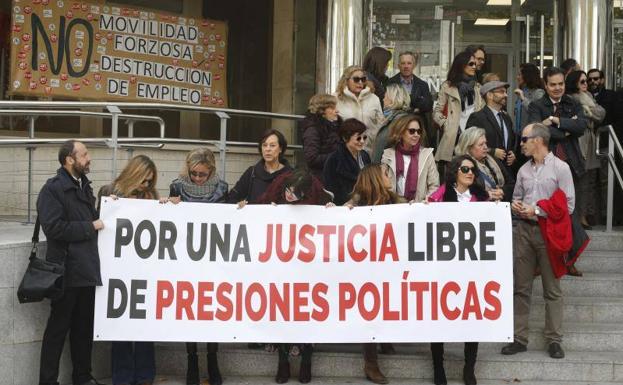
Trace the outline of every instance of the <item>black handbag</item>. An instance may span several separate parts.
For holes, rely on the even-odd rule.
[[[64,291],[63,280],[64,270],[64,265],[37,258],[37,245],[39,241],[39,237],[40,225],[39,218],[37,218],[32,239],[32,247],[29,259],[29,263],[18,289],[17,294],[20,303],[41,302],[45,297],[54,300],[62,297]]]

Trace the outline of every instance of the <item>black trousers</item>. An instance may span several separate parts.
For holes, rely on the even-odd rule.
[[[70,332],[70,348],[73,367],[72,379],[74,384],[81,384],[91,379],[91,359],[93,339],[94,293],[95,287],[67,287],[62,298],[51,303],[51,310],[44,334],[41,349],[39,385],[58,384],[59,362],[67,333]]]

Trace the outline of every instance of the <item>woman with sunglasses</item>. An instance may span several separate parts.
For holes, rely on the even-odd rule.
[[[491,200],[511,202],[515,183],[514,177],[509,173],[500,160],[489,154],[489,149],[487,144],[486,133],[484,129],[476,127],[470,127],[461,134],[460,138],[455,150],[455,155],[469,155],[475,160],[479,173],[478,181],[487,191]]]
[[[441,133],[435,158],[439,163],[440,175],[444,170],[444,165],[452,159],[454,148],[461,132],[465,130],[467,121],[471,113],[480,110],[483,104],[480,92],[480,86],[476,78],[476,59],[468,52],[463,51],[455,57],[447,76],[447,80],[443,83],[438,94],[438,101],[433,111],[433,119],[439,127]]]
[[[258,150],[262,158],[254,165],[249,167],[243,174],[235,185],[230,191],[227,199],[228,203],[238,203],[240,207],[248,203],[257,203],[258,198],[263,194],[275,178],[280,175],[291,170],[289,163],[285,157],[285,153],[287,149],[287,142],[283,134],[275,129],[269,129],[264,132],[258,143]]]
[[[334,203],[337,205],[342,205],[347,201],[361,169],[365,166],[371,163],[370,157],[364,149],[367,138],[365,125],[357,119],[346,119],[340,128],[339,133],[341,139],[336,151],[329,155],[324,166],[323,177],[325,188],[331,192],[334,196]]]
[[[392,146],[383,152],[382,163],[387,164],[395,177],[392,181],[392,190],[410,201],[421,202],[439,187],[439,176],[435,162],[432,148],[426,147],[426,132],[423,128],[423,120],[419,115],[408,114],[397,118],[392,124],[388,143]]]
[[[359,66],[349,66],[344,71],[337,85],[336,96],[338,99],[337,107],[340,115],[344,120],[352,118],[356,119],[364,123],[369,141],[365,147],[366,151],[371,152],[378,131],[383,122],[384,118],[380,100],[372,91],[368,85],[368,79],[364,69]]]
[[[140,385],[151,385],[155,377],[155,355],[153,342],[112,341],[111,355],[112,377],[113,385],[135,384]],[[99,201],[104,196],[139,199],[158,199],[159,195],[156,189],[157,177],[157,170],[153,161],[145,155],[138,155],[131,159],[116,179],[110,184],[102,187],[98,193]]]
[[[468,155],[455,156],[447,165],[444,184],[428,198],[428,202],[470,202],[485,201],[489,200],[489,195],[485,189],[478,181],[480,173],[475,160]],[[464,348],[464,356],[465,362],[463,370],[463,380],[466,385],[476,385],[477,383],[474,372],[478,348],[478,342],[466,342]],[[444,360],[444,343],[431,343],[431,348],[433,363],[435,385],[446,385],[447,381],[443,362]]]
[[[197,148],[188,153],[182,170],[178,178],[171,183],[169,196],[167,200],[176,204],[180,202],[225,203],[227,198],[228,184],[220,178],[216,172],[216,166],[214,154],[208,148]],[[186,385],[200,385],[199,366],[197,351],[197,342],[186,342],[187,364]],[[217,355],[218,343],[207,343],[207,366],[210,385],[219,385],[223,382],[218,365]]]
[[[298,169],[281,174],[270,185],[264,194],[259,198],[258,203],[263,204],[324,205],[331,201],[331,196],[323,188],[322,184],[319,179],[312,175],[311,171],[304,169]],[[279,357],[277,372],[275,378],[276,383],[282,384],[288,382],[290,375],[290,368],[289,355],[301,355],[301,360],[299,374],[299,383],[310,383],[312,376],[311,369],[313,348],[312,344],[306,343],[304,344],[278,344],[277,349]]]
[[[581,105],[588,124],[583,136],[578,139],[581,153],[585,161],[585,165],[586,173],[579,179],[579,183],[576,189],[576,212],[579,214],[580,222],[584,228],[589,229],[591,228],[588,218],[590,216],[593,221],[598,214],[597,203],[594,197],[599,185],[599,170],[601,165],[599,160],[596,155],[596,131],[600,124],[606,116],[606,110],[595,101],[592,95],[588,90],[587,75],[585,71],[572,71],[565,79],[565,93],[567,94]]]
[[[358,206],[371,206],[401,203],[406,203],[405,199],[397,195],[392,189],[392,181],[393,177],[392,172],[386,164],[371,164],[364,167],[359,174],[352,191],[351,198],[344,206],[351,208]],[[364,373],[367,379],[374,383],[381,384],[386,384],[390,382],[381,371],[378,364],[377,343],[367,343],[363,344],[364,362]],[[384,343],[381,346],[381,352],[391,354],[395,353],[392,344]]]

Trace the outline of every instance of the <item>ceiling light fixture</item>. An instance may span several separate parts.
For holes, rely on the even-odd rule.
[[[509,22],[509,18],[503,19],[498,19],[482,18],[478,18],[474,23],[474,25],[487,26],[504,26]]]

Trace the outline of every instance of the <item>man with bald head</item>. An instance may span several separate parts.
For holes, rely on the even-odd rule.
[[[549,149],[550,128],[541,123],[527,125],[523,130],[520,142],[521,149],[525,156],[531,159],[519,169],[513,194],[512,211],[520,219],[514,228],[513,237],[514,271],[514,342],[504,347],[501,352],[506,355],[527,351],[529,331],[528,325],[535,268],[540,267],[546,310],[544,336],[548,344],[549,355],[553,358],[564,358],[564,352],[561,346],[562,341],[563,297],[559,280],[554,275],[542,233],[538,221],[538,217],[548,217],[546,213],[536,205],[538,201],[550,198],[558,188],[565,192],[569,214],[573,212],[575,204],[575,197],[573,180],[569,165],[555,156]]]

